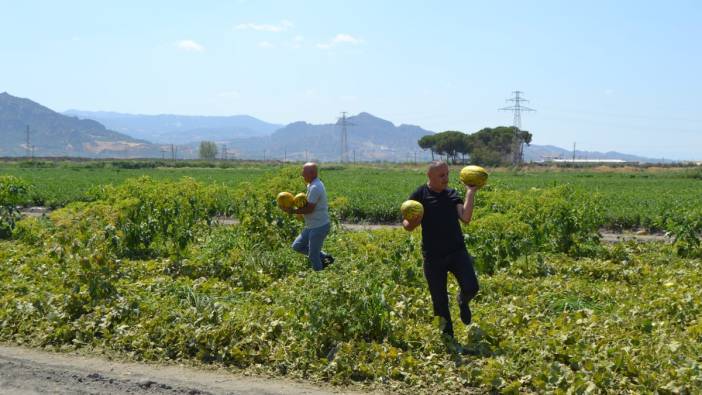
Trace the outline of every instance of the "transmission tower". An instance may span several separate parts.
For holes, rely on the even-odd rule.
[[[346,112],[342,112],[342,117],[338,119],[341,123],[341,134],[340,139],[341,143],[340,148],[340,162],[348,162],[348,141],[347,126],[354,126],[354,124],[347,121],[346,116]]]
[[[524,111],[537,111],[536,110],[522,105],[521,103],[529,101],[521,97],[522,91],[513,91],[514,96],[506,101],[515,103],[511,106],[500,108],[501,111],[513,111],[514,116],[513,123],[514,135],[512,151],[513,155],[512,161],[514,166],[517,166],[521,164],[523,160],[523,139],[520,134],[521,128],[521,112]]]
[[[26,127],[26,157],[29,158],[30,154],[31,147],[30,144],[30,128],[28,124]]]

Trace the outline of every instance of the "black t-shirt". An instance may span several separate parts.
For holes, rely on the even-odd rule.
[[[425,183],[411,194],[409,199],[419,201],[424,207],[424,213],[422,221],[422,248],[425,256],[442,258],[465,247],[462,231],[459,222],[459,218],[456,206],[463,203],[463,199],[458,195],[455,189],[447,188],[440,192],[432,191]]]

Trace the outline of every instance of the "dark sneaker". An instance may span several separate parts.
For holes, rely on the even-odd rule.
[[[441,334],[442,341],[446,347],[448,352],[452,354],[462,355],[466,353],[466,349],[452,336],[447,334]]]
[[[335,260],[333,256],[331,255],[326,255],[322,260],[322,264],[324,268],[334,263]]]
[[[469,305],[469,303],[462,300],[461,293],[459,292],[457,296],[457,300],[459,307],[460,313],[460,317],[462,321],[465,325],[469,325],[471,323],[472,319],[472,314]]]

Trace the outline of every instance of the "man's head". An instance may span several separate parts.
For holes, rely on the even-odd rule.
[[[316,163],[312,162],[308,162],[303,165],[302,176],[307,184],[308,183],[309,183],[313,180],[318,176],[318,167]]]
[[[434,161],[430,163],[428,168],[427,175],[429,182],[429,187],[433,190],[440,192],[447,188],[449,180],[449,168],[446,162],[442,161]]]

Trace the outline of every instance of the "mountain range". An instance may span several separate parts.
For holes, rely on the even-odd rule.
[[[425,161],[431,158],[430,153],[419,148],[416,142],[423,136],[433,132],[414,125],[398,125],[365,112],[327,124],[312,124],[300,121],[285,126],[265,122],[247,115],[225,116],[137,115],[112,112],[95,112],[71,110],[61,114],[30,100],[13,96],[5,92],[0,94],[0,156],[23,156],[27,154],[27,126],[30,138],[29,147],[36,156],[127,157],[158,157],[170,155],[172,143],[180,158],[197,158],[198,144],[203,140],[215,141],[220,146],[220,157],[243,159],[309,160],[334,161],[340,160],[342,130],[347,129],[348,161]],[[541,161],[547,158],[571,158],[574,152],[553,146],[525,146],[524,161]],[[575,151],[576,158],[597,159],[617,159],[636,162],[661,162],[661,160],[613,152],[601,152]]]
[[[133,156],[154,154],[157,150],[149,142],[110,130],[96,121],[65,116],[30,100],[13,96],[3,91],[0,95],[0,133],[2,137],[0,145],[0,156],[21,156],[33,151],[34,155],[51,156],[122,156],[129,151]]]
[[[164,114],[160,115],[141,115],[112,112],[98,112],[74,110],[69,110],[62,113],[65,115],[94,120],[101,123],[110,129],[137,138],[160,144],[186,144],[194,141],[211,140],[216,141],[226,139],[267,136],[284,125],[268,123],[247,115],[225,116],[189,116]]]
[[[302,160],[313,159],[325,161],[335,161],[341,158],[341,135],[345,124],[347,133],[348,161],[403,161],[417,153],[421,159],[427,159],[430,154],[422,151],[416,144],[420,137],[434,132],[412,125],[397,125],[364,112],[355,116],[352,116],[334,123],[316,125],[305,122],[294,122],[276,131],[269,136],[249,138],[228,139],[220,142],[227,145],[227,151],[237,157],[258,158],[266,157],[287,160]]]

